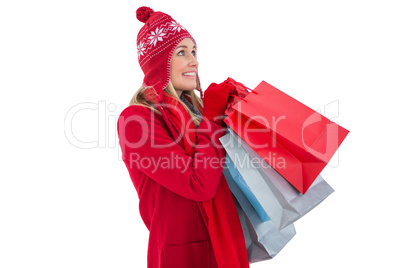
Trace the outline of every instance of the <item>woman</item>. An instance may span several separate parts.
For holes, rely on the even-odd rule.
[[[150,233],[148,247],[148,267],[200,268],[213,267],[249,267],[243,234],[232,196],[222,174],[225,152],[219,145],[219,138],[224,135],[225,129],[221,126],[231,87],[229,83],[211,84],[206,91],[203,99],[198,73],[198,62],[196,56],[196,43],[187,30],[165,13],[155,12],[147,7],[142,7],[137,10],[137,18],[145,24],[139,32],[137,39],[139,63],[145,75],[143,85],[136,93],[127,108],[123,110],[118,121],[119,142],[122,150],[123,159],[139,197],[139,207],[141,216]],[[201,99],[195,94],[194,89],[201,91]]]

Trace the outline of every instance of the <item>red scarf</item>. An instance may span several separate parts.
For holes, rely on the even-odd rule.
[[[211,200],[198,202],[201,212],[204,216],[210,236],[216,260],[219,268],[249,268],[247,252],[243,233],[233,198],[225,178],[222,174],[215,196]],[[195,126],[186,110],[178,101],[168,94],[166,92],[163,96],[163,101],[167,106],[168,115],[164,115],[165,119],[178,131],[183,135],[184,148],[188,155],[194,155],[194,149],[192,145],[196,142]],[[169,108],[170,107],[175,107],[175,109]]]

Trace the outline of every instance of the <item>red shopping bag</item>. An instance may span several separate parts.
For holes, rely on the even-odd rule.
[[[340,126],[266,82],[263,81],[252,91],[257,94],[248,94],[244,99],[233,106],[233,110],[224,121],[231,128],[246,142],[269,164],[300,192],[304,194],[327,164],[345,138],[349,131]]]

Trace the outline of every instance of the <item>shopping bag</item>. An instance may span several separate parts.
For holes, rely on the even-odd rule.
[[[237,168],[243,176],[243,180],[257,180],[265,182],[268,186],[284,210],[288,223],[284,224],[292,223],[299,219],[313,209],[334,192],[333,188],[319,175],[304,195],[299,192],[266,162],[246,143],[236,134],[229,128],[228,138],[222,140],[228,142],[227,146],[229,155],[235,155],[236,158],[245,162],[244,159],[247,159],[259,173],[251,177],[246,177],[247,173],[243,171],[244,167],[239,164]],[[264,195],[260,198],[266,198],[271,192],[268,192],[264,197]]]
[[[296,232],[293,224],[292,224],[281,230],[277,230],[271,220],[263,222],[253,208],[248,200],[233,179],[226,165],[223,172],[234,198],[245,239],[249,263],[252,263],[270,259],[276,256],[296,234]]]
[[[291,214],[293,219],[298,214],[295,210],[289,206],[284,208],[276,197],[267,183],[263,179],[259,172],[252,164],[250,160],[245,155],[245,150],[233,144],[235,141],[229,133],[228,133],[219,139],[227,152],[225,164],[233,179],[246,197],[262,221],[266,222],[271,220],[274,225],[277,229],[282,229],[290,224],[291,224],[289,216]]]
[[[349,131],[338,125],[322,115],[264,81],[263,81],[252,91],[256,94],[248,94],[245,98],[234,105],[233,110],[224,120],[226,124],[236,132],[254,150],[301,193],[305,194],[314,181],[329,161],[345,138]]]

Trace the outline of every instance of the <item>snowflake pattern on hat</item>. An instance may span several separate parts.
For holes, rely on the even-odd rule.
[[[149,50],[151,50],[157,46],[159,46],[159,43],[163,43],[164,39],[168,39],[178,33],[186,31],[186,29],[179,23],[173,20],[169,20],[171,21],[161,25],[160,25],[155,29],[148,32],[145,37],[142,37],[138,44],[137,49],[137,54],[139,60],[147,55]]]
[[[145,48],[144,47],[144,42],[141,41],[139,45],[137,46],[137,50],[138,58],[141,58],[139,57],[144,55]]]
[[[147,38],[151,40],[150,43],[151,45],[152,43],[155,47],[158,41],[163,41],[163,36],[164,36],[167,34],[162,32],[165,30],[163,28],[159,29],[158,26],[155,31],[151,31],[151,36],[150,36]]]
[[[186,30],[182,25],[174,21],[172,21],[170,25],[171,26],[173,27],[172,30],[177,30],[179,32],[182,30]]]

